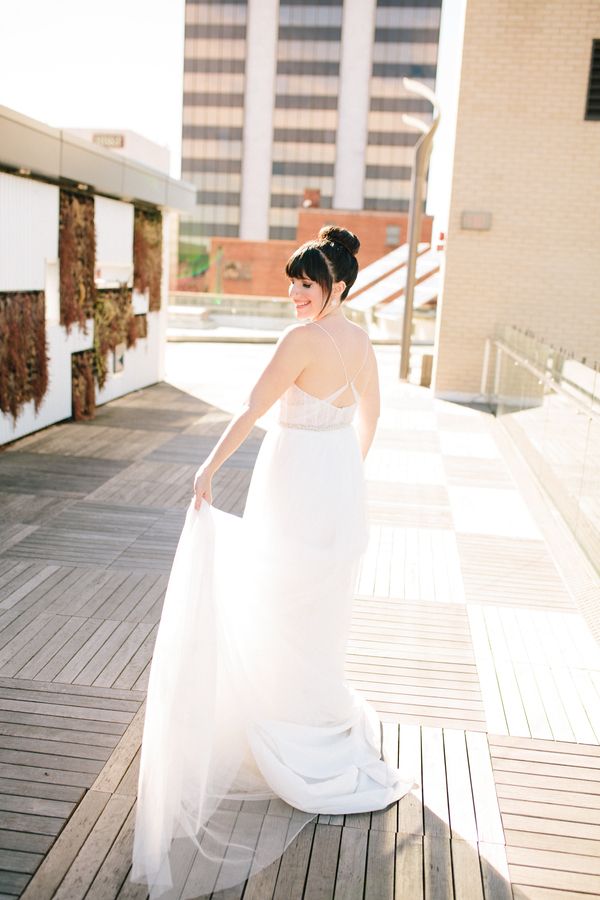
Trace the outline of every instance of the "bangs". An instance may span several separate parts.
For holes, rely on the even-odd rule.
[[[300,279],[304,277],[316,282],[323,288],[326,294],[331,291],[332,279],[326,260],[320,250],[314,246],[303,245],[291,256],[286,265],[285,272],[288,277]]]

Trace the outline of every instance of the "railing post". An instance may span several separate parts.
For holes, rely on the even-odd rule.
[[[489,359],[491,343],[490,338],[486,336],[484,347],[484,354],[483,358],[481,379],[480,386],[480,395],[486,399],[488,399],[487,390],[487,386],[489,366]]]
[[[494,401],[498,406],[499,400],[499,392],[500,378],[502,354],[502,351],[496,342],[496,353],[494,377],[494,385],[493,389],[494,393]]]
[[[410,340],[411,334],[417,251],[420,235],[420,231],[423,184],[428,165],[434,134],[439,124],[440,110],[436,95],[430,88],[413,79],[403,78],[403,84],[406,90],[429,100],[433,106],[433,119],[431,126],[411,115],[403,114],[402,119],[404,123],[419,129],[422,133],[415,147],[412,177],[412,192],[409,216],[409,232],[408,239],[409,247],[406,281],[404,293],[404,305],[399,378],[407,381],[409,374]]]

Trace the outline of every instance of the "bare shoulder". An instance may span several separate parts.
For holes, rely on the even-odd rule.
[[[285,328],[282,332],[277,344],[285,344],[291,347],[296,347],[305,346],[308,342],[307,338],[309,330],[305,324],[299,323],[293,323]]]
[[[308,320],[307,322],[295,324],[286,329],[286,339],[291,339],[297,346],[301,346],[308,349],[320,346],[323,339],[327,340],[322,329],[317,323]]]
[[[361,334],[361,339],[366,346],[367,344],[371,345],[371,341],[367,331],[362,327],[354,322],[346,319],[347,324],[348,324],[355,334]]]
[[[276,355],[280,357],[286,357],[305,358],[310,352],[312,345],[312,335],[309,335],[307,327],[303,324],[299,323],[294,323],[283,330],[277,342],[276,349]]]
[[[353,322],[347,320],[347,323],[353,334],[353,338],[356,342],[356,346],[364,348],[363,352],[366,356],[374,358],[375,354],[369,334],[363,327]]]

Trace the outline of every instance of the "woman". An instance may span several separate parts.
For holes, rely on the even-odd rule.
[[[277,858],[305,824],[320,813],[342,814],[382,809],[411,789],[383,758],[379,719],[369,704],[344,681],[344,661],[357,568],[368,539],[363,461],[372,442],[379,413],[379,392],[376,360],[366,332],[346,320],[341,306],[357,276],[359,240],[347,230],[328,225],[293,254],[285,267],[299,324],[288,327],[240,413],[236,415],[197,473],[192,499],[173,564],[151,666],[139,774],[132,880],[149,884],[152,899],[174,885],[172,896],[190,898],[238,884]],[[242,519],[213,508],[211,479],[277,399],[280,419],[267,432],[257,457]]]

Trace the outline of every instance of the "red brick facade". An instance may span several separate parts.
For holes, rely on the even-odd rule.
[[[382,257],[396,246],[407,241],[409,213],[396,213],[373,211],[346,211],[313,208],[299,211],[297,235],[298,245],[315,237],[322,225],[333,224],[346,228],[356,234],[362,244],[358,256],[359,266],[364,267]],[[431,242],[432,218],[428,216],[423,216],[421,226],[421,241]],[[387,243],[388,226],[395,226],[399,228],[400,238],[397,243]]]
[[[324,224],[335,224],[353,231],[361,240],[361,248],[358,255],[359,266],[364,267],[392,250],[398,243],[389,243],[388,226],[396,226],[399,230],[399,243],[407,242],[408,214],[364,211],[350,212],[313,208],[299,210],[297,240],[250,241],[224,237],[213,239],[211,257],[213,261],[202,286],[193,288],[228,294],[283,297],[287,292],[287,280],[284,273],[286,261],[299,245],[316,237],[319,230]],[[421,240],[431,242],[432,218],[424,216],[421,228]]]
[[[288,284],[285,274],[285,266],[288,259],[297,247],[297,241],[274,240],[268,241],[250,241],[224,237],[212,239],[212,255],[222,246],[223,256],[220,264],[221,272],[221,291],[226,294],[246,294],[258,296],[286,297]],[[217,275],[216,269],[213,264],[209,290],[214,291],[216,287]]]

